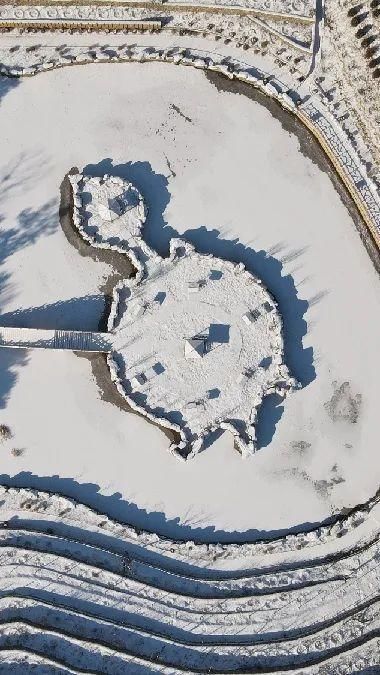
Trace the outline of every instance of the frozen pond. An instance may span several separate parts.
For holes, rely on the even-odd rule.
[[[380,301],[378,278],[347,210],[327,173],[301,152],[299,140],[264,106],[241,93],[220,90],[203,73],[193,69],[160,64],[105,64],[62,69],[27,79],[8,90],[0,101],[1,320],[2,324],[95,330],[103,311],[102,289],[112,270],[107,265],[80,255],[68,242],[58,222],[59,188],[66,172],[75,165],[95,174],[114,173],[136,184],[149,205],[146,233],[149,244],[164,254],[171,237],[182,233],[201,251],[244,262],[248,269],[259,276],[277,299],[285,321],[286,363],[304,387],[283,402],[273,401],[264,409],[258,434],[261,450],[245,463],[233,449],[231,435],[225,434],[192,462],[182,464],[166,451],[170,441],[158,428],[102,399],[88,360],[70,353],[0,351],[2,422],[11,426],[15,438],[2,446],[2,475],[18,476],[16,482],[61,491],[140,525],[179,535],[181,525],[202,528],[232,531],[274,531],[321,519],[364,500],[377,490],[380,474],[377,437],[377,398]],[[11,448],[24,449],[20,456],[12,456]]]

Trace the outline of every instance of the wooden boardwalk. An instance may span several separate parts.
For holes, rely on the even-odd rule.
[[[110,335],[106,333],[40,329],[28,328],[16,328],[4,327],[0,329],[0,347],[23,348],[28,349],[33,348],[63,350],[94,352],[107,352],[111,351],[111,344]]]

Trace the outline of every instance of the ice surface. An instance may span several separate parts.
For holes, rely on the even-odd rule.
[[[179,533],[178,525],[232,530],[271,531],[325,518],[333,511],[363,501],[376,491],[380,469],[377,448],[377,358],[380,333],[378,280],[348,212],[327,174],[301,152],[299,139],[264,107],[244,96],[218,90],[200,71],[159,64],[104,65],[59,70],[19,82],[1,101],[2,147],[1,161],[2,227],[4,234],[1,309],[9,324],[49,327],[59,319],[61,328],[96,330],[103,308],[101,285],[111,270],[105,265],[79,255],[67,242],[58,224],[59,185],[72,166],[85,167],[94,174],[114,173],[132,181],[146,197],[150,213],[146,229],[149,243],[165,255],[171,237],[183,233],[199,250],[242,262],[263,281],[276,298],[285,322],[286,361],[304,387],[287,401],[284,411],[275,403],[264,411],[259,439],[262,450],[247,467],[231,449],[231,437],[226,433],[191,465],[181,466],[165,450],[168,441],[155,427],[101,399],[88,361],[71,354],[1,354],[3,421],[13,429],[15,446],[26,449],[17,459],[4,447],[3,474],[23,474],[19,481],[82,495],[85,501],[106,504],[111,511],[132,520]],[[360,393],[361,406],[353,424],[345,415],[332,419],[325,405],[347,381],[339,409],[345,410]],[[185,113],[188,120],[177,113],[173,105]],[[368,316],[374,317],[368,332]],[[137,504],[139,510],[121,501]]]

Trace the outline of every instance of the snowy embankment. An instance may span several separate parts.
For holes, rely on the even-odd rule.
[[[339,532],[325,529],[323,538],[314,537],[314,546],[305,548],[304,535],[293,536],[294,563],[287,560],[285,540],[258,545],[207,546],[170,541],[117,523],[79,504],[58,496],[25,490],[3,489],[1,494],[5,518],[0,534],[0,648],[24,650],[49,659],[53,653],[57,663],[76,672],[122,673],[132,661],[137,672],[200,672],[219,673],[239,670],[276,672],[283,668],[295,673],[354,673],[379,663],[379,620],[378,605],[380,574],[377,563],[379,552],[376,500],[358,515],[350,514],[341,522]],[[246,556],[243,570],[233,571],[234,564],[257,546],[256,566]],[[229,571],[215,568],[218,549],[229,558]],[[332,557],[330,546],[346,540],[344,547]],[[276,543],[283,552],[282,559],[276,553]]]

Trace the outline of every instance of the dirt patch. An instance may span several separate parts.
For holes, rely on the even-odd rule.
[[[11,454],[15,457],[18,457],[23,455],[25,451],[25,449],[23,448],[14,448],[11,450]]]
[[[336,463],[331,470],[332,475],[330,479],[326,480],[316,480],[312,482],[317,492],[322,498],[329,498],[334,487],[335,486],[346,481],[339,473]]]
[[[331,497],[332,491],[335,486],[345,482],[345,480],[340,474],[337,464],[334,464],[329,472],[330,475],[324,479],[314,479],[304,470],[300,470],[297,466],[287,471],[287,473],[312,485],[319,497],[325,500]]]
[[[334,422],[342,420],[352,423],[357,423],[360,413],[362,402],[362,396],[359,394],[354,395],[351,393],[350,382],[343,382],[339,387],[336,381],[332,383],[335,390],[331,399],[324,404],[324,406],[329,416],[332,420]]]

